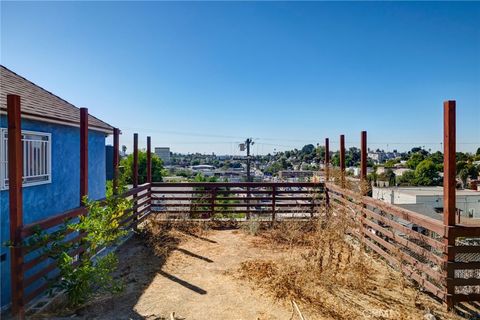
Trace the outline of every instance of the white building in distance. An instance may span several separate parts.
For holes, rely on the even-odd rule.
[[[169,165],[171,162],[171,157],[170,148],[168,147],[155,147],[154,153],[161,159],[162,159],[164,165]]]
[[[412,211],[424,214],[436,219],[443,220],[443,187],[405,187],[383,188],[373,187],[372,192],[372,197],[383,201],[387,203],[396,205]],[[456,207],[460,212],[461,218],[480,219],[480,192],[473,190],[456,190]]]

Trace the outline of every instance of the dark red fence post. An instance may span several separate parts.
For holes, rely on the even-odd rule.
[[[343,189],[345,186],[345,137],[344,135],[340,135],[340,161],[341,181],[341,185]]]
[[[325,179],[328,183],[329,177],[329,165],[330,161],[329,148],[329,138],[326,138],[325,141],[325,175],[326,177]]]
[[[23,161],[21,123],[21,105],[20,96],[16,95],[7,95],[8,141],[8,168],[9,190],[9,213],[10,223],[11,259],[11,280],[12,302],[12,312],[14,316],[20,319],[24,319],[25,315],[24,310],[23,272],[22,268],[23,262],[23,257],[21,247],[21,229],[23,225],[22,190]]]
[[[452,264],[455,260],[454,246],[456,238],[452,236],[451,232],[455,226],[456,206],[456,101],[444,101],[444,179],[443,183],[444,195],[443,203],[444,211],[444,224],[447,230],[445,241],[446,249],[444,255],[446,267],[445,269],[447,281],[447,296],[446,303],[449,308],[453,307],[454,296],[455,292],[455,287],[452,283],[454,276],[454,271]]]
[[[83,203],[83,198],[88,195],[88,108],[80,108],[80,207]]]
[[[119,135],[120,131],[118,128],[114,128],[113,133],[113,145],[114,143],[113,150],[113,190],[114,194],[118,194],[118,188],[119,168]]]
[[[210,202],[211,200],[210,207],[210,213],[209,218],[210,218],[215,215],[216,197],[217,191],[216,187],[212,187],[210,190],[210,195],[211,197]]]
[[[367,176],[367,132],[362,130],[361,135],[361,172],[360,177],[361,175],[361,180],[365,183]]]
[[[276,218],[276,188],[274,185],[272,188],[272,225],[275,222]]]
[[[368,154],[367,145],[367,131],[361,131],[361,170],[360,174],[361,180],[360,190],[363,195],[367,194],[368,190],[366,189],[367,183],[367,152]],[[366,231],[364,222],[367,218],[366,212],[362,212],[360,220],[363,237],[365,237],[365,231]],[[367,208],[365,204],[361,204],[363,208]],[[364,238],[362,238],[362,242],[364,243]],[[363,203],[363,199],[362,202]]]
[[[326,183],[329,181],[330,163],[330,159],[329,142],[329,138],[326,138],[325,141],[325,181]],[[325,184],[325,203],[327,213],[330,203],[329,195],[327,186]]]
[[[152,183],[152,176],[151,157],[151,138],[149,135],[147,138],[147,169],[146,167],[147,173],[147,181],[148,183]]]
[[[138,187],[138,134],[136,133],[134,133],[133,150],[133,186],[134,188]]]

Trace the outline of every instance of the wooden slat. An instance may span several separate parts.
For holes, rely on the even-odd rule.
[[[25,302],[27,303],[39,296],[41,294],[45,292],[52,284],[54,281],[47,281],[43,284],[31,292],[25,295]]]
[[[453,279],[447,279],[447,283],[450,285],[455,286],[480,286],[480,278],[455,278]]]
[[[457,303],[460,302],[476,302],[480,301],[480,294],[478,293],[472,293],[468,294],[457,294],[453,295],[453,301]]]
[[[295,182],[290,183],[288,182],[227,182],[229,183],[222,182],[197,182],[179,183],[153,182],[151,187],[161,187],[165,188],[176,187],[230,187],[230,188],[241,187],[247,188],[248,187],[252,188],[259,187],[268,187],[270,188],[274,186],[277,187],[305,187],[318,188],[323,187],[323,183]]]
[[[476,269],[480,269],[480,262],[450,262],[450,261],[446,263],[449,265],[451,265],[454,270],[459,270]]]
[[[402,260],[409,263],[414,266],[418,270],[427,274],[432,278],[436,280],[441,283],[445,278],[445,276],[439,272],[432,270],[431,266],[427,265],[413,257],[404,252],[400,251],[398,247],[393,244],[388,242],[376,235],[366,231],[365,235],[383,246],[391,252],[389,254],[398,260]],[[398,255],[393,253],[398,252]]]
[[[333,191],[360,199],[363,203],[396,216],[402,219],[416,224],[432,231],[436,233],[441,236],[445,236],[445,228],[442,222],[434,219],[412,211],[399,207],[386,203],[380,200],[375,199],[365,196],[360,196],[353,192],[345,190],[333,184],[328,183],[328,188]]]
[[[438,265],[442,266],[444,261],[442,257],[434,254],[429,250],[423,248],[412,242],[407,239],[403,238],[391,231],[384,228],[370,220],[366,219],[365,218],[364,223],[369,226],[373,229],[379,232],[388,237],[397,243],[410,250],[430,260]]]
[[[53,227],[63,223],[67,219],[73,218],[77,217],[86,213],[87,211],[85,207],[79,207],[74,209],[67,211],[61,214],[44,219],[34,223],[29,224],[24,226],[21,232],[22,238],[25,238],[35,233],[35,228],[39,228],[42,230],[46,230]]]
[[[138,186],[138,187],[130,189],[124,193],[123,192],[122,197],[126,197],[125,198],[141,192],[142,191],[147,190],[150,186],[150,184],[146,183],[144,184]]]
[[[59,276],[56,276],[55,278],[49,279],[44,283],[40,286],[31,292],[26,295],[25,296],[25,301],[26,303],[31,301],[39,296],[43,293],[54,283],[59,279]],[[73,264],[73,267],[78,266],[79,262],[78,261]]]
[[[480,238],[480,226],[469,225],[465,225],[457,224],[459,225],[451,226],[447,227],[447,231],[448,237],[454,237],[452,238],[463,237],[475,237]]]
[[[58,263],[55,261],[43,268],[41,270],[30,276],[25,278],[24,281],[24,287],[26,288],[30,286],[35,282],[40,279],[41,279],[57,268]]]
[[[460,253],[476,253],[480,254],[480,246],[451,246],[453,247],[449,248],[449,251],[451,251],[455,254]]]
[[[402,264],[396,259],[389,255],[389,254],[374,243],[368,238],[364,238],[365,244],[385,259],[392,265],[402,268],[400,269],[408,276],[409,276],[418,283],[420,284],[427,290],[441,299],[445,299],[446,293],[443,288],[438,287],[423,276],[419,275],[410,268]],[[360,236],[360,234],[357,235]]]
[[[40,263],[48,259],[49,257],[49,255],[47,254],[43,254],[30,260],[26,263],[24,263],[22,267],[24,271],[24,272],[34,267]],[[86,250],[82,247],[80,247],[76,249],[69,255],[75,255],[81,253]]]
[[[336,195],[332,194],[331,197],[336,200],[343,203],[345,205],[351,206],[350,210],[351,209],[366,214],[368,217],[373,218],[382,222],[397,230],[402,232],[416,239],[424,242],[438,249],[443,251],[445,249],[445,245],[441,242],[432,238],[415,231],[404,226],[392,220],[385,216],[382,216],[368,209],[349,201],[345,198],[342,198]],[[418,246],[419,249],[426,250]],[[439,258],[438,256],[435,257]]]

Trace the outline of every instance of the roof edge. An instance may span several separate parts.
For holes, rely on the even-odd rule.
[[[67,104],[71,105],[71,106],[80,110],[81,109],[68,101],[55,94],[41,86],[26,78],[5,66],[1,64],[0,63],[0,67],[1,67],[12,73],[22,79],[28,82],[46,92],[51,95]],[[113,133],[113,131],[114,127],[108,123],[90,114],[89,113],[89,118],[90,116],[100,121],[106,124],[105,125],[110,127],[111,133]],[[59,121],[63,121],[65,120],[59,119],[55,119]],[[40,119],[43,116],[39,116]],[[105,130],[107,130],[106,127]]]

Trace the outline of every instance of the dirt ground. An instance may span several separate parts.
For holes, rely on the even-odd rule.
[[[172,251],[166,261],[153,255],[150,248],[146,247],[141,240],[133,238],[121,247],[119,252],[120,266],[120,274],[126,278],[126,288],[120,295],[100,300],[78,312],[75,318],[122,319],[169,319],[173,311],[176,319],[291,319],[292,309],[277,303],[260,291],[254,291],[248,283],[236,280],[228,271],[236,270],[243,261],[269,256],[282,255],[282,252],[272,252],[268,249],[252,250],[252,243],[250,237],[236,230],[226,230],[224,231],[210,231],[207,236],[189,236]]]
[[[175,319],[256,319],[260,320],[273,319],[300,319],[297,314],[292,315],[293,309],[290,301],[274,300],[267,290],[260,289],[252,282],[240,278],[235,274],[242,262],[264,260],[279,261],[292,253],[287,250],[259,244],[259,237],[255,237],[238,230],[209,231],[206,235],[184,235],[165,260],[154,255],[151,248],[146,246],[142,240],[134,237],[118,249],[120,262],[117,276],[124,279],[126,286],[123,292],[115,296],[100,297],[68,318],[75,319],[171,319],[171,314],[175,312]],[[403,294],[410,296],[412,292],[406,292],[402,286],[389,285],[386,289],[379,288],[370,295],[356,297],[347,291],[341,293],[350,304],[358,304],[359,308],[368,311],[360,319],[426,319],[424,309],[415,307],[416,301],[401,302]],[[419,294],[416,302],[436,306],[435,319],[456,319],[440,311],[443,307],[423,294]],[[300,308],[306,319],[332,319],[330,315],[316,314],[299,303]],[[384,277],[388,277],[388,270]]]

